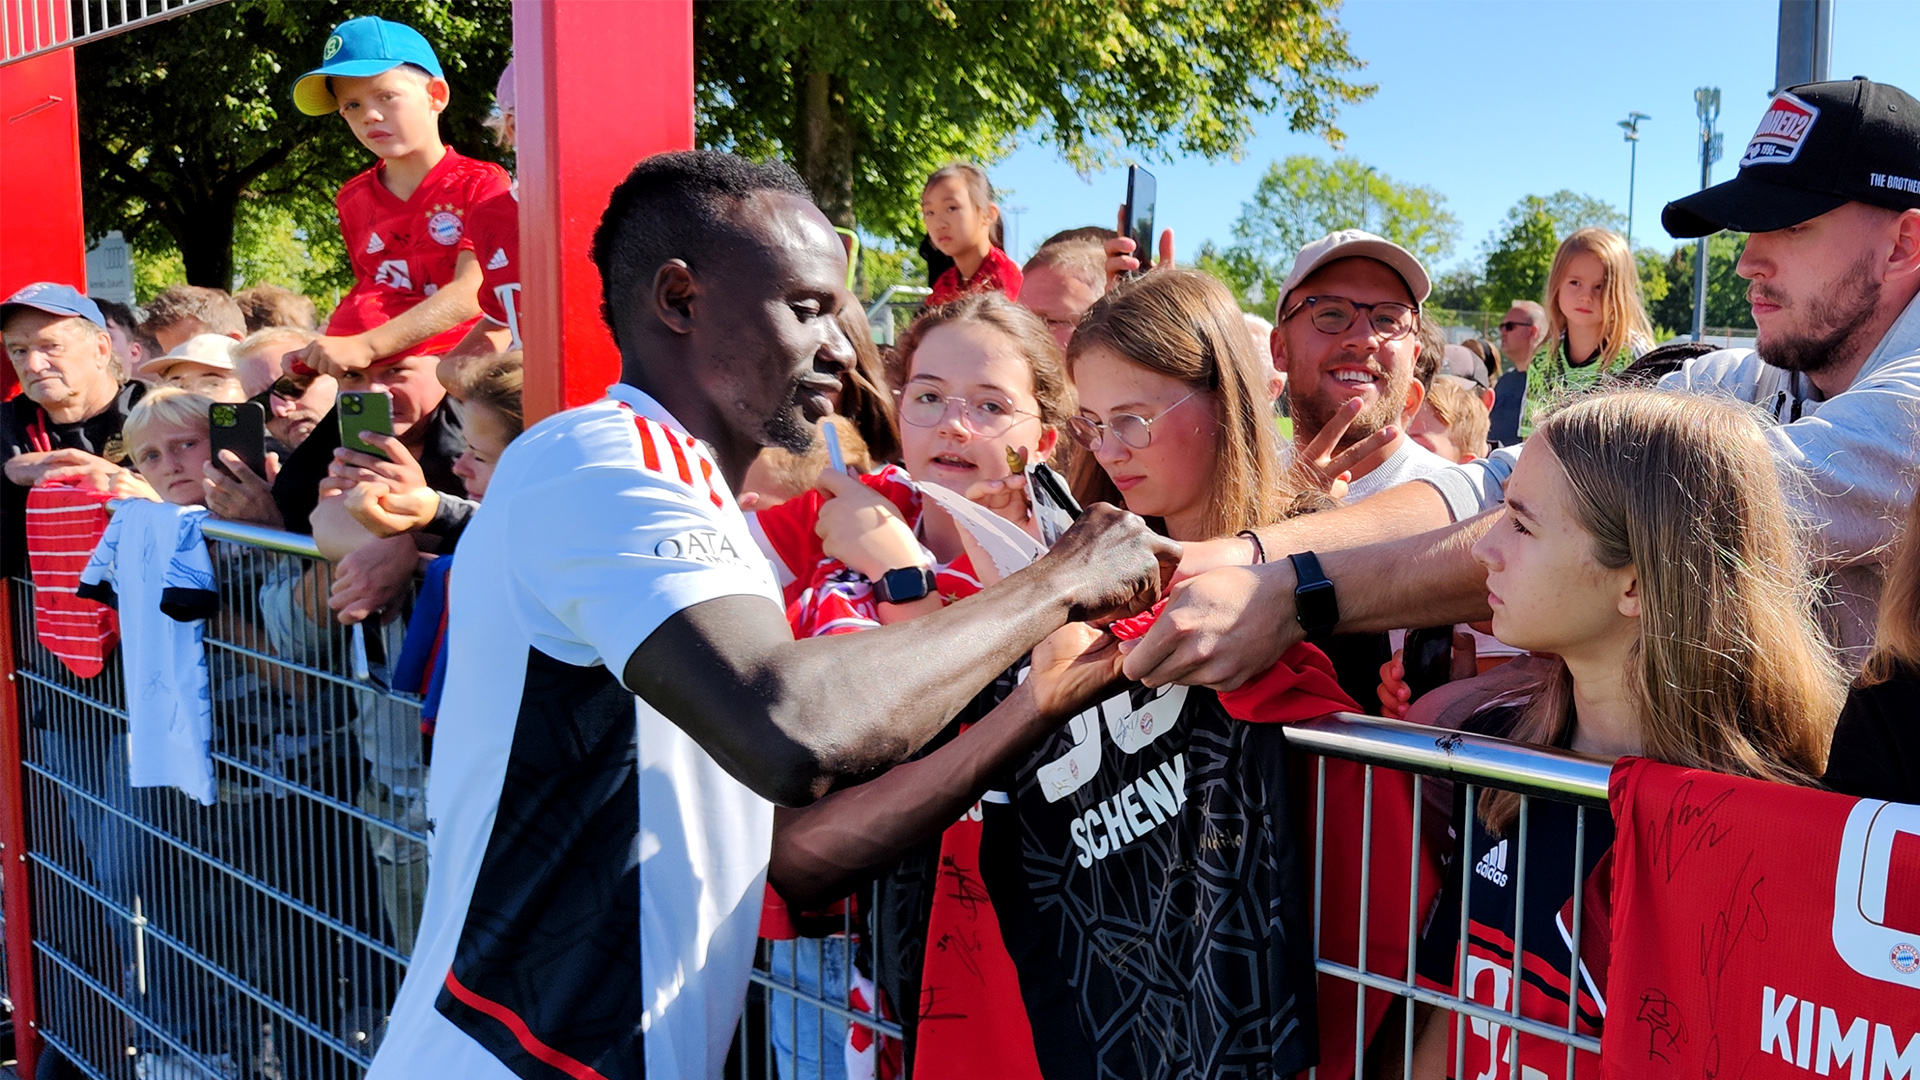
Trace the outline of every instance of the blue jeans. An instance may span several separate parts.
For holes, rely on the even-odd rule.
[[[770,971],[775,981],[799,988],[792,993],[770,989],[768,996],[768,1029],[780,1080],[820,1080],[844,1078],[849,1022],[810,1003],[806,998],[818,998],[845,1007],[851,968],[851,942],[842,935],[823,939],[802,937],[789,941],[770,941]]]

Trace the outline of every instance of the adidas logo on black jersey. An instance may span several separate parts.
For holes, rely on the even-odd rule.
[[[1502,839],[1480,859],[1475,868],[1476,873],[1497,886],[1504,888],[1508,883],[1507,863],[1508,853],[1508,840]]]

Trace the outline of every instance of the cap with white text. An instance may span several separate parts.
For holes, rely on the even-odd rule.
[[[1730,180],[1669,203],[1662,213],[1662,225],[1675,238],[1694,238],[1725,229],[1743,232],[1767,232],[1794,226],[1855,201],[1898,210],[1920,208],[1920,101],[1896,86],[1857,79],[1796,85],[1775,95],[1740,160],[1738,174]]]

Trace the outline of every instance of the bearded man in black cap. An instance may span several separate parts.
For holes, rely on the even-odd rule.
[[[1739,264],[1759,331],[1757,350],[1722,350],[1689,361],[1661,381],[1661,387],[1723,394],[1766,408],[1779,423],[1766,433],[1777,461],[1804,471],[1812,481],[1795,492],[1798,511],[1817,526],[1812,549],[1831,596],[1822,621],[1856,667],[1871,644],[1888,549],[1914,495],[1916,465],[1920,465],[1920,100],[1894,86],[1856,79],[1795,86],[1777,94],[1742,156],[1736,178],[1667,205],[1662,222],[1676,238],[1728,229],[1750,233]],[[1241,538],[1185,546],[1180,576],[1192,578],[1127,658],[1125,673],[1152,686],[1173,682],[1230,688],[1267,669],[1284,649],[1305,637],[1464,622],[1487,617],[1484,572],[1470,557],[1470,545],[1491,526],[1520,448],[1504,448],[1490,456],[1380,493],[1346,509],[1300,517],[1257,531],[1264,550],[1315,554],[1255,566],[1256,546]]]

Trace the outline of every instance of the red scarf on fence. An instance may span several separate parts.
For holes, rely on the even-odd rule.
[[[1609,791],[1617,832],[1614,850],[1612,948],[1601,1070],[1604,1077],[1827,1077],[1866,1080],[1920,1077],[1920,807],[1860,799],[1625,758],[1614,769]]]
[[[35,628],[39,641],[76,675],[88,679],[102,672],[106,657],[118,642],[119,630],[116,611],[96,601],[76,597],[79,578],[111,518],[105,505],[114,495],[86,487],[55,482],[30,489],[26,507],[29,566],[35,586]]]

